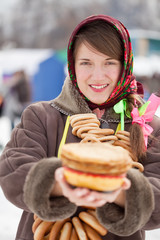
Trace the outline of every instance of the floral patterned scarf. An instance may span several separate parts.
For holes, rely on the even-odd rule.
[[[78,25],[77,26],[73,32],[70,38],[68,46],[68,67],[70,78],[77,89],[80,93],[82,97],[86,100],[91,109],[99,108],[101,109],[109,107],[114,105],[129,94],[134,93],[142,94],[143,96],[143,89],[141,85],[137,83],[134,76],[133,75],[133,56],[131,42],[129,34],[127,30],[123,24],[119,21],[109,16],[103,15],[94,15],[89,17],[84,20]],[[103,20],[111,24],[118,32],[120,36],[123,41],[124,49],[124,62],[121,75],[119,81],[118,81],[116,86],[109,98],[102,104],[98,105],[91,102],[87,99],[79,89],[77,84],[74,65],[73,58],[72,46],[75,39],[75,36],[78,32],[84,25],[94,21],[96,20]]]

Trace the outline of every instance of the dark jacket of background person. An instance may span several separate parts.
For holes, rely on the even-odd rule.
[[[24,71],[22,70],[23,71],[19,71],[15,72],[7,82],[6,85],[4,82],[4,97],[3,95],[4,101],[2,115],[6,116],[11,120],[12,128],[14,127],[14,121],[16,118],[20,118],[21,115],[26,106],[31,103],[31,88],[30,83]]]

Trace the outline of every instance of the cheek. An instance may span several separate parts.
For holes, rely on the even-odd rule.
[[[77,79],[81,78],[81,72],[79,68],[75,66],[75,71],[76,79],[79,80]]]
[[[77,72],[76,75],[77,84],[80,85],[81,85],[83,77],[82,73],[81,72]]]
[[[76,77],[77,83],[79,88],[81,89],[81,85],[83,85],[83,81],[84,77],[83,76],[83,72],[82,71],[78,71],[78,70],[74,73],[76,73]]]
[[[115,84],[115,86],[118,81],[120,77],[120,71],[118,70],[114,70],[112,73],[112,78]]]
[[[75,71],[77,82],[80,81],[84,81],[87,77],[89,75],[87,70],[83,69],[81,69],[77,68],[76,70],[75,68]]]

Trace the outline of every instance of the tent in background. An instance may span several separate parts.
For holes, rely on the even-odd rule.
[[[43,61],[39,64],[39,68],[37,72],[32,78],[32,84],[33,92],[32,97],[33,95],[33,102],[40,101],[45,101],[50,100],[58,96],[61,91],[66,75],[66,71],[67,57],[66,49],[61,49],[63,50],[55,51],[53,55]]]

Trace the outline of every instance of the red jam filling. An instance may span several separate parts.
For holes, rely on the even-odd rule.
[[[114,175],[99,174],[94,173],[84,172],[77,170],[67,167],[64,167],[64,169],[73,173],[75,173],[81,175],[83,174],[84,176],[84,174],[90,176],[95,177],[110,178],[121,178],[125,177],[125,174],[119,175],[118,176]]]

